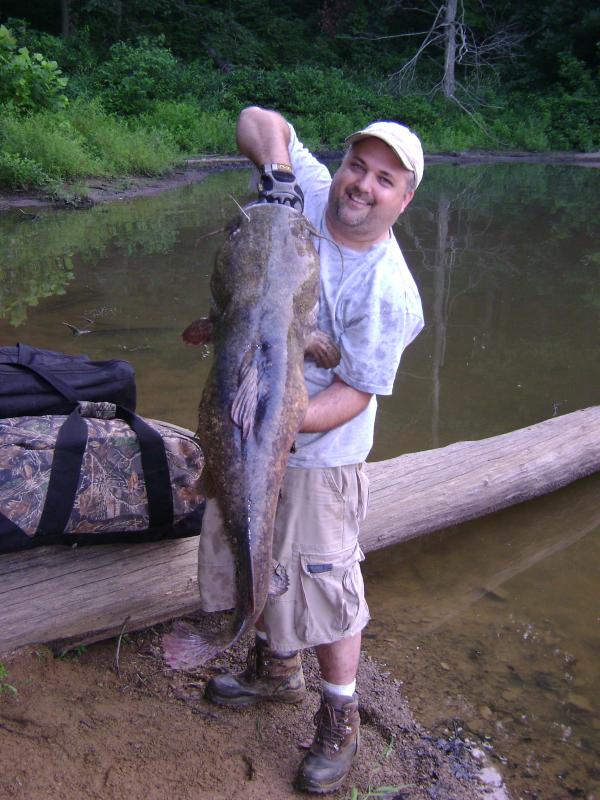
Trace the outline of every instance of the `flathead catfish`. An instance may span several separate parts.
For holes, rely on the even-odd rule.
[[[194,321],[183,333],[184,341],[195,344],[214,342],[214,360],[200,401],[198,436],[205,458],[205,488],[208,495],[216,497],[235,556],[237,601],[231,626],[213,635],[196,632],[179,625],[163,639],[165,659],[172,668],[186,669],[204,662],[236,641],[259,617],[272,585],[276,591],[272,558],[272,539],[276,506],[291,447],[305,415],[308,397],[303,375],[304,356],[312,357],[319,366],[331,368],[339,362],[339,351],[330,338],[316,329],[320,282],[318,255],[310,237],[317,232],[298,211],[280,204],[256,204],[247,207],[232,226],[227,239],[218,254],[211,280],[212,307],[210,317]],[[279,592],[286,590],[285,576],[280,574]]]

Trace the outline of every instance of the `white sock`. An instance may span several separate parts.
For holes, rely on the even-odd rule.
[[[356,680],[355,680],[348,684],[343,685],[333,684],[322,679],[321,683],[322,687],[323,693],[332,696],[339,696],[341,697],[352,698],[356,689]]]
[[[256,628],[255,629],[255,635],[263,641],[267,643],[268,639],[267,633]]]

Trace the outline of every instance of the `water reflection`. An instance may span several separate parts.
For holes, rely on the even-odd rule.
[[[442,167],[433,169],[398,226],[398,234],[424,299],[426,328],[406,354],[393,398],[381,401],[380,434],[372,457],[379,459],[386,455],[385,443],[401,441],[402,452],[447,444],[459,440],[493,435],[596,403],[600,384],[598,337],[600,317],[600,284],[598,280],[600,225],[593,198],[599,190],[600,174],[596,171],[533,165],[526,166],[498,165],[473,168]],[[430,429],[424,442],[423,428]]]
[[[599,518],[600,475],[545,498],[369,557],[365,569],[374,620],[367,633],[370,651],[391,664],[422,721],[437,731],[457,723],[484,740],[505,763],[515,797],[559,798],[599,794],[600,713]],[[600,219],[596,213],[600,172],[569,167],[499,165],[467,168],[432,167],[397,231],[424,299],[426,327],[404,358],[394,397],[381,399],[373,460],[500,433],[599,402],[600,370],[598,358]],[[38,220],[21,221],[18,212],[0,215],[0,343],[23,342],[98,358],[127,357],[136,367],[140,412],[194,428],[197,402],[209,361],[179,343],[179,331],[208,308],[208,281],[214,255],[222,237],[204,235],[221,227],[235,212],[229,193],[242,200],[246,194],[247,171],[211,175],[204,183],[148,199],[113,204],[79,212],[40,211]],[[94,332],[74,337],[65,323]]]
[[[75,291],[81,291],[80,283],[93,275],[95,285],[90,287],[92,304],[97,292],[104,292],[108,285],[117,299],[116,305],[122,307],[128,299],[139,300],[138,291],[148,291],[170,295],[168,288],[173,280],[176,264],[171,263],[171,258],[186,259],[190,274],[203,260],[209,270],[214,249],[209,238],[199,246],[198,238],[202,233],[223,227],[235,212],[234,202],[229,198],[229,193],[246,194],[248,181],[244,172],[211,175],[201,189],[190,187],[134,202],[116,202],[83,211],[63,211],[44,209],[33,215],[25,215],[17,210],[0,215],[1,258],[0,267],[0,317],[15,328],[27,322],[28,309],[37,306],[42,298],[63,295],[74,278],[76,266],[82,266]],[[75,305],[71,292],[64,308]],[[192,203],[185,203],[186,194]]]
[[[0,289],[0,342],[10,344],[20,340],[36,346],[72,353],[85,352],[93,358],[125,357],[135,365],[140,413],[195,428],[197,400],[209,365],[196,350],[183,347],[178,334],[193,319],[208,311],[208,283],[214,255],[223,236],[204,236],[222,228],[237,210],[230,194],[242,198],[247,195],[248,173],[238,171],[211,175],[202,184],[135,201],[124,201],[96,207],[87,211],[40,211],[38,221],[22,222],[17,212],[0,215],[1,280]],[[74,337],[65,323],[94,332]]]
[[[405,692],[421,720],[438,734],[459,725],[466,734],[483,742],[506,767],[513,796],[551,798],[588,795],[598,783],[597,766],[600,749],[600,650],[598,558],[600,551],[600,476],[594,476],[550,496],[392,550],[370,554],[365,569],[375,618],[368,631],[370,651],[388,663],[405,683]]]

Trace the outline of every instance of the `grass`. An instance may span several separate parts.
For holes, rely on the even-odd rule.
[[[379,770],[378,766],[371,773],[368,787],[366,791],[362,791],[355,787],[351,789],[348,800],[401,800],[404,791],[412,788],[416,788],[415,784],[373,786],[370,781]],[[390,739],[383,752],[382,759],[385,760],[389,758],[396,744],[396,734],[391,734]]]
[[[385,786],[373,787],[369,786],[366,792],[362,792],[355,787],[352,788],[349,796],[349,800],[367,800],[382,799],[392,800],[405,790],[411,788],[416,788],[414,784],[408,784],[400,786]]]
[[[71,660],[75,661],[79,659],[81,655],[85,653],[87,649],[86,645],[81,644],[71,648],[63,650],[58,654],[58,658],[65,660]]]
[[[206,153],[235,154],[235,123],[237,112],[257,90],[256,80],[239,78],[230,78],[209,98],[184,97],[148,102],[142,114],[121,116],[105,111],[100,98],[75,98],[65,110],[19,113],[10,105],[0,106],[0,185],[13,190],[37,188],[54,195],[64,182],[165,173],[189,156]],[[516,110],[504,96],[496,103],[467,113],[438,97],[429,100],[412,92],[398,98],[359,82],[349,88],[348,81],[334,69],[319,84],[320,92],[308,91],[302,73],[292,71],[286,76],[262,73],[263,91],[254,101],[277,107],[294,123],[302,139],[312,149],[340,149],[347,133],[373,119],[401,119],[420,135],[426,152],[445,152],[515,148],[537,151],[563,147],[594,149],[600,135],[600,123],[572,117],[585,132],[566,141],[555,119],[554,105],[539,98],[523,98]],[[365,101],[361,107],[350,101],[359,90]],[[274,97],[274,80],[281,95]]]
[[[11,189],[37,187],[52,193],[60,183],[88,178],[108,178],[120,175],[142,174],[149,175],[160,174],[171,169],[182,160],[181,150],[167,130],[148,127],[139,122],[134,125],[107,113],[96,102],[76,101],[65,111],[58,112],[46,111],[23,115],[6,108],[0,110],[0,183]]]
[[[6,668],[4,664],[0,662],[0,695],[4,694],[4,693],[13,695],[15,697],[19,694],[15,686],[5,681],[5,679],[7,676],[7,672]]]

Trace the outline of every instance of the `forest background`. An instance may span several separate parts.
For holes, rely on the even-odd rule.
[[[600,5],[591,0],[305,0],[4,0],[0,6],[0,187],[11,189],[34,187],[59,194],[64,181],[166,172],[190,155],[235,153],[235,117],[243,106],[254,103],[278,109],[295,124],[306,144],[317,151],[341,149],[345,135],[375,119],[396,119],[414,128],[428,153],[470,150],[583,151],[600,150]]]

